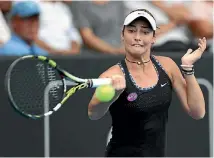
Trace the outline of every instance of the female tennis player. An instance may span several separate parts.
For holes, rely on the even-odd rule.
[[[198,49],[194,51],[191,49],[187,50],[186,54],[181,58],[181,71],[174,61],[171,58],[162,56],[156,56],[151,53],[151,48],[155,40],[155,35],[157,27],[156,22],[153,16],[149,11],[142,9],[131,12],[125,19],[124,24],[124,28],[122,32],[122,40],[124,44],[126,52],[126,58],[119,63],[113,66],[100,75],[100,78],[111,78],[113,87],[117,90],[118,93],[111,103],[100,103],[94,94],[89,104],[88,111],[89,117],[94,120],[101,118],[109,109],[112,119],[112,137],[107,147],[105,155],[107,157],[124,157],[128,156],[133,157],[149,157],[164,156],[165,152],[165,139],[166,125],[168,117],[168,109],[171,102],[172,90],[174,90],[178,96],[186,112],[194,119],[202,119],[205,114],[205,101],[201,90],[194,75],[194,63],[199,59],[200,59],[206,47],[206,38],[200,39],[199,38]]]

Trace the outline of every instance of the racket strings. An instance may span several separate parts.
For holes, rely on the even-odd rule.
[[[10,79],[9,86],[10,96],[15,104],[16,107],[21,111],[22,111],[27,114],[36,115],[41,115],[50,110],[54,107],[59,103],[63,96],[63,91],[64,91],[62,79],[57,70],[56,70],[46,63],[44,62],[38,61],[40,60],[26,59],[28,60],[23,60],[19,62],[11,69],[10,76],[8,76]],[[53,84],[53,87],[49,89],[47,96],[45,96],[45,91],[48,85],[54,81],[58,81],[60,85],[54,86]],[[46,101],[46,106],[45,104]]]
[[[48,76],[48,80],[49,82],[56,81],[57,80],[57,76],[55,75],[57,75],[55,70],[52,69],[54,68],[48,67],[47,70],[48,75],[46,76]],[[49,94],[50,92],[50,96],[51,94],[53,98],[58,100],[59,99],[58,90],[59,87],[58,86],[54,86],[54,87],[50,89]]]

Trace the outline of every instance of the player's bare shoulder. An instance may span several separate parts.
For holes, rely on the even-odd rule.
[[[160,63],[161,65],[165,70],[171,79],[172,75],[172,74],[174,70],[174,69],[177,65],[176,64],[170,57],[162,56],[154,56]]]
[[[173,59],[169,58],[171,57],[161,56],[154,56],[160,63],[164,68],[168,70],[174,67],[176,64]]]
[[[160,63],[165,65],[168,66],[169,66],[175,62],[169,57],[165,56],[154,56]]]
[[[114,65],[109,68],[99,76],[102,78],[109,77],[113,75],[119,75],[123,76],[124,75],[119,65],[117,64]]]

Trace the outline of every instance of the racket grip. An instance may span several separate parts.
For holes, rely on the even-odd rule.
[[[110,85],[112,82],[113,81],[109,78],[100,78],[98,79],[92,79],[92,88],[95,88],[102,85]]]

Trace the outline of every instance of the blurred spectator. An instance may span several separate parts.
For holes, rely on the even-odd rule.
[[[89,52],[89,54],[96,54],[100,53],[113,54],[122,54],[125,52],[122,44],[121,43],[121,33],[123,22],[125,16],[124,11],[124,5],[122,1],[107,1],[109,0],[101,1],[94,0],[90,1],[78,1],[73,2],[70,6],[74,16],[75,22],[79,30],[82,37],[84,43],[83,50],[88,50],[84,52]]]
[[[4,17],[1,11],[0,12],[0,46],[5,43],[10,39],[10,30],[5,19],[4,18]]]
[[[12,6],[12,1],[0,1],[0,9],[3,15],[5,20],[8,22],[9,20],[9,13]]]
[[[8,17],[8,13],[11,7],[12,2],[10,1],[0,1],[0,46],[5,43],[10,39],[10,29],[7,23]]]
[[[191,1],[191,3],[187,6],[188,10],[189,8],[190,14],[188,21],[188,26],[191,31],[193,36],[196,38],[194,42],[196,43],[198,42],[198,38],[206,37],[207,39],[207,43],[209,48],[210,46],[210,51],[213,51],[213,20],[214,16],[213,7],[213,1]]]
[[[81,42],[81,37],[78,30],[74,27],[72,14],[70,10],[67,5],[63,2],[57,1],[41,1],[39,2],[41,11],[40,18],[40,26],[39,35],[40,45],[42,41],[43,42],[43,46],[47,48],[50,52],[52,52],[56,54],[61,54],[67,55],[76,54],[80,52],[80,48],[82,41]]]
[[[188,30],[186,26],[182,25],[182,21],[179,19],[173,19],[167,14],[166,9],[167,8],[169,12],[169,5],[173,3],[177,3],[177,1],[129,1],[125,1],[127,13],[135,9],[143,8],[147,9],[152,13],[155,18],[156,21],[159,28],[161,28],[156,31],[156,41],[153,48],[156,51],[180,51],[188,49],[188,48],[190,44],[190,40],[188,36]],[[174,15],[176,11],[177,10],[170,10],[171,14]]]
[[[213,43],[209,41],[209,39],[212,39],[213,33],[213,8],[212,3],[214,2],[202,1],[192,1],[194,0],[188,1],[181,0],[179,1],[169,1],[168,3],[161,1],[153,1],[152,3],[156,6],[158,7],[165,12],[165,13],[171,20],[176,21],[177,26],[184,26],[188,28],[188,34],[189,38],[191,41],[190,45],[187,47],[197,47],[198,39],[199,38],[206,37],[208,40],[208,47],[209,47],[209,43]]]
[[[40,11],[38,6],[36,2],[30,1],[21,1],[23,2],[18,2],[13,5],[11,11],[11,25],[12,31],[10,40],[1,47],[0,48],[0,55],[11,55],[15,56],[32,54],[41,55],[47,55],[48,53],[44,50],[42,49],[34,43],[37,36],[38,31],[39,27],[39,17]]]

